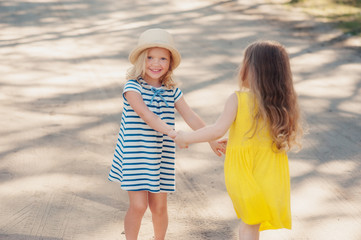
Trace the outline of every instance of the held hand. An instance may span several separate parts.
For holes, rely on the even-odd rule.
[[[181,131],[177,132],[177,134],[174,140],[177,146],[178,147],[182,149],[187,148],[188,148],[188,144],[186,142],[184,137],[185,133]]]
[[[176,138],[177,134],[177,132],[173,129],[171,130],[167,133],[168,136],[174,140]]]
[[[216,141],[218,142],[218,143],[222,145],[224,149],[226,149],[228,141],[228,138],[224,138]]]
[[[226,151],[225,145],[224,143],[220,143],[216,141],[212,141],[208,143],[210,144],[210,146],[214,152],[217,156],[222,156],[222,152],[224,155]]]

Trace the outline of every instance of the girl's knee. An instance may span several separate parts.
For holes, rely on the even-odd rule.
[[[137,214],[141,215],[145,215],[144,214],[147,209],[148,205],[147,203],[132,203],[134,204],[130,204],[129,208],[129,212],[130,211]]]
[[[158,215],[167,214],[167,204],[165,203],[153,203],[149,205],[150,209],[153,215],[154,214]]]
[[[149,207],[153,215],[155,214],[158,215],[167,214],[167,194],[165,193],[157,193],[155,194],[149,194]]]

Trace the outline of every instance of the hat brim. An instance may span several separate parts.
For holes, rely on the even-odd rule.
[[[150,43],[152,44],[144,44],[140,46],[138,46],[131,51],[129,55],[129,61],[133,64],[135,64],[136,61],[139,56],[144,50],[155,47],[164,48],[170,51],[172,55],[172,70],[173,70],[179,66],[181,60],[181,56],[178,50],[168,44],[154,43]]]

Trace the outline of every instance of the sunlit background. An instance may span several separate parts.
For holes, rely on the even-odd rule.
[[[229,95],[237,89],[236,76],[244,48],[251,42],[261,39],[277,40],[286,46],[290,54],[295,83],[308,132],[305,138],[303,151],[290,154],[292,193],[293,229],[261,232],[264,239],[361,240],[361,59],[359,38],[354,38],[345,45],[338,41],[341,31],[307,16],[303,13],[272,5],[268,1],[154,0],[145,1],[133,0],[12,0],[0,2],[0,219],[0,240],[39,239],[49,240],[72,239],[81,240],[124,239],[123,220],[128,202],[126,193],[116,184],[108,182],[107,178],[118,133],[122,107],[121,95],[126,71],[130,66],[127,57],[141,32],[149,28],[160,27],[169,30],[173,35],[183,57],[182,62],[174,74],[189,104],[209,125],[215,121]],[[185,240],[202,239],[216,240],[237,239],[238,222],[225,188],[223,177],[223,158],[216,157],[205,143],[192,146],[187,150],[177,150],[177,192],[169,196],[169,211],[170,221],[167,239]],[[142,224],[140,239],[152,239],[151,217],[148,211]],[[190,130],[178,115],[177,130]]]

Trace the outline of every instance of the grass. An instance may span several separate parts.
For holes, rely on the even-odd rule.
[[[286,4],[292,7],[300,8],[307,13],[320,19],[330,22],[334,23],[337,27],[341,29],[346,33],[353,35],[361,36],[361,0],[291,0]]]

